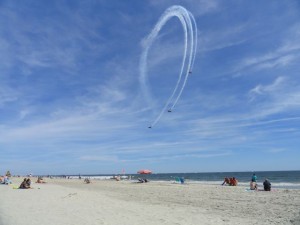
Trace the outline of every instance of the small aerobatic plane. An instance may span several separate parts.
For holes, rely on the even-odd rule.
[[[192,71],[189,71],[189,74],[192,74]]]
[[[171,108],[170,110],[169,108],[168,112],[172,112]]]
[[[150,125],[148,128],[152,128]]]

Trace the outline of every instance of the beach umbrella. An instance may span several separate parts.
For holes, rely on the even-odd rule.
[[[152,174],[152,171],[147,169],[142,169],[144,170],[140,170],[136,173],[143,174]]]

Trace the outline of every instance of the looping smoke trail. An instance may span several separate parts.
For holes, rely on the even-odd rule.
[[[144,50],[141,56],[140,63],[140,82],[142,89],[144,95],[147,101],[152,104],[152,100],[147,81],[147,59],[149,50],[163,26],[173,17],[177,17],[180,21],[182,25],[184,33],[184,50],[183,55],[182,64],[178,78],[177,82],[174,89],[163,108],[159,114],[155,119],[150,126],[151,127],[155,126],[161,117],[168,107],[171,111],[175,107],[183,91],[187,81],[188,77],[192,70],[194,64],[196,51],[197,47],[197,27],[196,22],[192,14],[187,10],[184,7],[175,5],[167,9],[163,14],[151,32],[145,40],[143,44]],[[174,103],[170,105],[171,101],[175,99]],[[184,70],[186,68],[184,79],[183,76]],[[180,90],[179,88],[180,82],[182,84]],[[176,92],[177,96],[175,97]]]

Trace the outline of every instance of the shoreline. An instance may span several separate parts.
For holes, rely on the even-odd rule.
[[[283,189],[300,190],[300,183],[280,182],[271,182],[272,186],[272,188],[279,189]],[[202,181],[186,179],[184,184],[194,184],[220,186],[223,182],[222,180],[218,181]],[[86,179],[84,178],[88,178],[91,180],[100,181],[107,180],[105,181],[114,180],[112,177],[106,176],[101,177],[99,176],[94,177],[92,176],[85,176],[83,175],[81,179],[82,180]],[[160,183],[177,183],[173,180],[152,180],[150,179],[151,182]],[[250,182],[238,182],[238,186],[248,188],[250,184]],[[52,179],[65,180],[81,180],[77,177],[73,177],[69,179],[57,177],[56,177]],[[137,182],[137,180],[135,177],[132,179],[121,179],[122,181],[129,182]],[[263,187],[263,182],[257,182],[257,183],[259,187]],[[48,179],[50,178],[45,178]]]
[[[246,224],[291,224],[292,221],[296,221],[300,215],[300,190],[281,189],[269,192],[259,191],[247,191],[241,186],[234,187],[197,184],[189,184],[183,185],[164,182],[137,183],[124,181],[104,180],[94,180],[89,184],[85,184],[83,180],[73,179],[49,179],[45,178],[46,184],[35,184],[36,179],[32,178],[32,189],[23,190],[13,189],[11,185],[4,185],[0,186],[1,193],[10,200],[0,203],[1,217],[6,225],[36,224],[51,225],[94,225],[98,224],[113,225],[117,224],[128,225],[176,224],[180,225],[209,224],[215,225],[224,224]],[[13,185],[19,185],[22,178],[13,178]]]
[[[72,179],[78,179],[79,175],[83,179],[87,177],[91,179],[97,179],[101,180],[110,179],[114,177],[123,177],[123,179],[130,178],[135,180],[139,177],[143,178],[147,178],[153,182],[175,182],[179,177],[183,177],[187,183],[194,183],[207,184],[220,185],[224,182],[224,177],[236,177],[238,181],[240,186],[248,187],[250,182],[251,177],[254,172],[220,172],[216,173],[212,172],[208,173],[203,172],[201,173],[157,173],[146,175],[146,176],[138,174],[124,174],[126,173],[118,174],[92,174],[64,175],[57,175],[52,177],[65,178],[69,177]],[[300,189],[300,171],[256,171],[258,178],[258,183],[261,187],[265,178],[268,178],[271,182],[272,186],[275,188]]]

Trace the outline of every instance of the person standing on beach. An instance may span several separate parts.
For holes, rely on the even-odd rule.
[[[257,177],[255,173],[253,173],[250,184],[250,190],[257,190],[258,189],[257,184]]]
[[[251,178],[252,182],[257,182],[257,177],[255,173],[252,175],[252,180]]]

